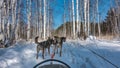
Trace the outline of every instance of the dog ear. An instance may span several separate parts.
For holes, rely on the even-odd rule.
[[[39,36],[36,36],[35,39],[39,38]]]

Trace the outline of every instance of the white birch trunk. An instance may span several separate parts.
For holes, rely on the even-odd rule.
[[[9,2],[11,1],[8,1],[7,4],[8,5],[7,8],[7,24],[6,22],[7,26],[7,29],[6,27],[7,31],[7,38],[11,37],[10,36],[9,26],[10,24],[10,18],[9,20],[10,15],[9,8],[10,10],[10,6]]]
[[[5,19],[5,8],[3,8],[2,12],[3,10],[3,18],[2,25],[3,31],[4,33],[4,29]]]
[[[27,40],[31,39],[30,38],[30,30],[31,18],[31,0],[27,0],[27,14],[28,12],[27,17],[28,20],[27,25],[28,23],[27,28]]]
[[[14,35],[15,39],[17,38],[17,34],[15,33],[17,25],[16,27],[15,23],[16,25],[16,5],[17,7],[16,3],[18,3],[14,0],[10,0],[12,1],[12,29],[10,37],[10,39],[12,39]]]
[[[120,5],[119,5],[120,1],[119,0],[115,0],[115,2],[117,6],[117,10],[118,12],[116,12],[116,17],[115,17],[116,22],[115,22],[115,29],[118,34],[120,38],[120,12],[119,11],[120,11]],[[117,20],[116,17],[118,18],[118,24],[117,23]],[[118,26],[117,26],[118,25]]]
[[[40,24],[39,19],[39,1],[38,0],[36,1],[37,3],[37,22],[38,24],[37,29],[38,33],[37,31],[38,36],[37,34],[38,37],[40,32],[39,29],[39,25],[40,27],[39,22]]]
[[[87,35],[89,36],[90,29],[89,24],[90,26],[89,22],[90,24],[89,17],[89,0],[87,0],[87,6],[88,4],[87,9],[88,9],[87,11],[87,15],[88,17],[87,18],[88,22],[87,20],[88,26],[88,31]]]
[[[14,26],[15,24],[14,30],[15,28],[15,38],[17,41],[20,37],[20,33],[19,35],[20,31],[20,24],[19,26],[20,20],[19,22],[20,15],[18,13],[18,23],[16,20],[16,16],[17,18],[16,13],[17,1],[16,1],[15,5],[14,9],[15,8],[13,15],[14,16],[13,21],[15,21]],[[20,13],[20,8],[19,6],[18,12]],[[21,3],[21,0],[20,1]]]
[[[7,37],[10,38],[10,30],[9,29],[10,25],[10,21],[8,19],[7,28]]]
[[[70,37],[72,37],[73,30],[72,27],[72,4],[73,3],[69,2],[69,21],[71,22],[70,27],[71,25],[70,32]]]
[[[77,18],[77,34],[80,30],[79,31],[80,27],[79,24],[80,26],[79,18],[79,6],[78,8],[79,4],[79,0],[76,0],[76,10],[77,16],[76,14]]]
[[[36,17],[35,15],[35,23],[36,21],[35,25],[36,23],[35,30],[36,28],[36,32],[35,37],[36,35],[39,36],[39,14],[38,10],[39,12],[38,6],[39,8],[38,4],[38,0],[35,1],[36,5],[34,6],[36,7],[35,11],[36,9],[35,13]]]
[[[63,24],[64,22],[63,31],[64,29],[63,33],[64,31],[63,36],[66,37],[66,12],[65,14],[66,8],[65,7],[66,3],[65,0],[64,1],[64,14],[63,21],[64,19]]]
[[[7,30],[6,32],[7,28],[6,30],[7,24],[6,26],[7,21],[6,17],[7,19],[7,11],[6,6],[7,8],[6,3],[5,1],[4,3],[4,10],[3,8],[4,13],[3,24],[3,33],[5,38],[4,42],[6,40],[7,36]]]
[[[40,22],[41,20],[40,19],[40,14],[41,14],[40,10],[41,12],[40,8],[41,10],[40,0],[37,0],[37,4],[38,12],[38,35],[40,38]]]
[[[46,23],[47,21],[46,26],[46,34],[48,38],[49,36],[49,1],[47,1],[46,4],[46,10],[47,8],[46,15],[47,15],[46,18]]]
[[[2,23],[2,10],[1,12],[2,8],[0,8],[0,32],[2,32],[2,25],[1,27]]]
[[[20,27],[23,27],[23,26],[20,26],[20,10],[21,10],[20,4],[21,4],[21,0],[20,0],[18,11],[19,14],[18,14],[18,22],[17,21],[18,29],[19,29],[18,33],[19,32],[19,35],[18,38],[22,37],[20,36],[20,33],[22,33],[22,30],[20,30]],[[20,32],[21,31],[21,32]]]
[[[0,6],[1,8],[1,32],[3,35],[3,42],[5,40],[4,29],[4,4],[3,0],[1,0]]]
[[[93,25],[94,29],[93,32],[94,30],[93,34],[95,37],[96,33],[95,30],[95,26],[96,22],[95,24],[96,16],[96,8],[95,4],[93,9],[95,10],[93,10],[94,22],[94,27]]]
[[[4,4],[3,0],[1,0],[0,5],[1,9],[0,7],[1,11],[1,26],[0,24],[1,28],[1,32],[3,33],[3,2]]]
[[[49,21],[50,27],[49,31],[50,30],[49,34],[50,32],[50,36],[52,36],[52,30],[53,26],[52,28],[53,22],[53,15],[52,10],[50,10]]]
[[[97,1],[97,8],[98,20],[98,32],[99,34],[98,35],[100,36],[100,27],[99,16],[99,12],[98,8],[99,10],[98,0]]]
[[[46,39],[46,0],[44,0],[44,39]]]
[[[43,25],[42,22],[43,21],[42,18],[42,0],[39,0],[40,8],[39,6],[40,12],[40,27],[39,29],[40,31],[39,35],[41,38],[43,30],[41,29],[43,29],[42,26]]]
[[[6,6],[7,4],[6,9],[6,17],[5,22],[6,20],[5,25],[6,38],[8,38],[8,34],[9,34],[8,30],[9,26],[8,27],[9,23],[8,25],[9,21],[8,23],[9,19],[8,20],[9,16],[9,6],[8,2],[10,1],[6,1]]]
[[[74,39],[76,34],[75,27],[75,18],[74,5],[74,0],[72,0],[72,13],[73,17],[72,15],[73,23],[73,37]]]
[[[101,34],[100,25],[100,15],[98,13],[98,26],[99,38]]]
[[[82,7],[83,9],[83,4],[81,0],[80,1],[80,18],[79,16],[80,21],[80,25],[78,26],[80,26],[79,31],[80,35],[82,30],[81,29],[83,28],[81,28],[83,16],[83,15],[82,11],[83,13]]]
[[[84,30],[86,36],[87,29],[86,25],[87,21],[87,0],[84,0],[84,23],[85,21],[84,26]]]
[[[2,25],[1,27],[2,23],[2,6],[3,0],[1,0],[0,3],[0,32],[2,32]]]
[[[15,4],[14,0],[10,0],[12,1],[12,26],[14,29],[15,23],[15,15],[14,17],[15,9],[14,11],[15,7],[13,6],[17,6],[13,4]]]

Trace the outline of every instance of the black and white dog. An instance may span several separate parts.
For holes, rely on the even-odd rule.
[[[53,45],[53,39],[52,39],[49,37],[46,41],[38,42],[38,40],[39,36],[38,36],[36,37],[35,38],[35,42],[37,45],[36,49],[37,51],[36,59],[38,59],[38,54],[41,49],[42,51],[42,57],[44,60],[44,54],[47,47],[48,49],[49,55],[50,53],[50,47],[52,43]]]
[[[56,48],[58,53],[58,47],[60,47],[60,56],[62,56],[62,48],[63,42],[66,42],[66,37],[62,37],[54,36],[54,40],[53,45],[55,45],[54,52],[55,52]]]

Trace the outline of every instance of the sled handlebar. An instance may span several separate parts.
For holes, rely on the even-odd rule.
[[[64,64],[67,68],[71,68],[69,65],[62,61],[54,59],[49,59],[44,61],[43,61],[35,65],[33,68],[36,68],[40,65],[46,62],[53,61],[54,61]]]

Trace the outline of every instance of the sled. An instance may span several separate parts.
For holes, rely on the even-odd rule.
[[[62,61],[64,61],[56,60],[56,59],[48,59],[48,60],[43,61],[35,65],[33,68],[70,68],[70,66]],[[45,63],[50,62],[49,64],[45,64]],[[56,64],[55,63],[53,64],[53,62],[57,62]],[[58,64],[58,63],[60,63]],[[44,65],[43,65],[44,64]]]

